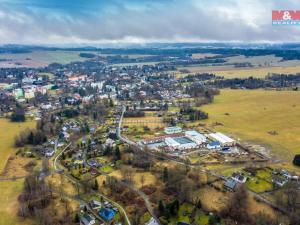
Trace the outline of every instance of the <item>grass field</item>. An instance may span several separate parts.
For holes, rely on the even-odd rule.
[[[33,121],[29,120],[23,123],[13,123],[6,119],[0,119],[0,159],[1,157],[0,166],[0,172],[1,172],[6,164],[7,160],[8,159],[10,155],[15,153],[14,150],[15,150],[13,146],[14,144],[14,140],[15,136],[19,134],[19,132],[27,128],[31,128],[35,127],[35,121]]]
[[[23,180],[19,180],[17,181],[1,181],[0,184],[1,195],[0,196],[0,225],[5,225],[28,224],[33,224],[28,221],[20,221],[17,217],[16,212],[17,214],[18,205],[17,198],[21,191],[23,187]],[[30,121],[22,123],[13,123],[8,120],[4,119],[0,119],[0,156],[1,160],[0,165],[0,171],[2,172],[10,155],[14,155],[14,150],[15,150],[13,146],[15,134],[16,136],[20,131],[30,127],[35,127],[35,121]]]
[[[10,181],[0,182],[0,188],[1,192],[0,199],[0,225],[18,225],[23,224],[28,225],[33,223],[27,220],[25,221],[18,218],[16,214],[18,209],[18,202],[17,198],[23,187],[23,180],[19,180],[17,181]]]
[[[278,154],[283,158],[291,161],[293,157],[296,153],[300,153],[300,97],[300,92],[284,91],[247,90],[222,90],[220,95],[216,97],[214,103],[202,107],[203,110],[209,113],[209,119],[205,121],[208,126],[214,127],[215,130],[230,134],[245,141],[250,141],[271,148],[272,152]],[[212,126],[216,121],[224,125],[216,126]],[[271,131],[277,131],[276,135],[268,133]]]
[[[300,71],[300,66],[283,67],[279,66],[280,67],[271,67],[251,68],[236,68],[220,71],[218,71],[212,72],[219,76],[223,76],[226,78],[242,78],[252,76],[261,78],[266,76],[270,73],[274,73],[291,74],[299,73]]]

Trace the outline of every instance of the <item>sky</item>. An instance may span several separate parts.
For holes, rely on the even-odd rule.
[[[76,44],[99,44],[108,43],[112,44],[127,43],[179,42],[281,42],[300,42],[300,26],[272,26],[271,15],[273,9],[283,9],[300,10],[300,0],[294,0],[0,0],[0,44],[40,44],[53,45]]]

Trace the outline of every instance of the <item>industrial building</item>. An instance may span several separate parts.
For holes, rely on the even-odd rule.
[[[172,149],[174,150],[176,149],[180,150],[196,148],[197,146],[197,144],[191,140],[186,137],[175,137],[173,138],[166,138],[165,141],[166,145]]]
[[[206,137],[198,132],[193,130],[189,130],[191,131],[186,131],[185,134],[185,136],[194,142],[198,145],[200,145],[206,142]]]
[[[217,132],[215,133],[211,133],[210,132],[209,137],[217,141],[221,144],[222,148],[224,146],[231,146],[235,145],[235,140],[234,140],[231,138],[221,133]]]

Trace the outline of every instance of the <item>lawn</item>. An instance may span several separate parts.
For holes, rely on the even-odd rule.
[[[246,186],[251,190],[257,193],[260,193],[272,190],[273,188],[273,184],[257,177],[250,177],[248,181],[246,182]]]
[[[233,136],[239,140],[249,141],[270,148],[273,152],[290,161],[293,159],[294,155],[300,151],[300,104],[300,92],[286,91],[247,90],[231,90],[227,89],[221,91],[220,95],[216,97],[214,102],[201,108],[209,114],[209,119],[204,121],[208,126],[217,130]],[[223,125],[214,126],[217,121]],[[276,135],[269,133],[276,130]]]
[[[168,224],[176,224],[176,222],[183,222],[190,223],[190,216],[193,210],[194,206],[186,203],[185,203],[181,205],[180,205],[178,213],[178,218],[172,218],[170,219],[171,223]]]
[[[6,164],[7,160],[8,159],[10,155],[14,155],[15,154],[14,141],[15,136],[19,134],[19,132],[26,129],[27,128],[31,128],[35,127],[35,121],[28,120],[27,122],[21,123],[14,123],[9,121],[9,120],[0,118],[0,158],[2,159],[0,163],[0,171],[1,173]]]

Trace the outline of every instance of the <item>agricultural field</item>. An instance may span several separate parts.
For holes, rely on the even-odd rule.
[[[19,132],[26,129],[27,128],[34,128],[36,123],[37,122],[29,120],[23,123],[13,123],[6,119],[2,118],[0,120],[0,130],[6,132],[0,132],[0,158],[2,159],[0,163],[0,171],[1,173],[6,164],[7,160],[8,159],[10,155],[14,155],[15,154],[14,141],[15,136],[19,134]]]
[[[87,59],[79,56],[80,52],[72,51],[34,51],[30,53],[10,54],[0,54],[0,58],[9,60],[10,61],[6,61],[0,62],[0,67],[43,67],[55,62],[57,63],[66,64],[75,61],[83,61]]]
[[[299,153],[300,149],[300,109],[299,111],[300,92],[284,91],[248,90],[221,90],[221,94],[215,98],[214,103],[202,107],[203,110],[209,113],[209,119],[202,121],[209,127],[235,137],[237,140],[248,141],[254,144],[259,144],[271,150],[271,152],[276,154],[287,160],[291,161],[295,154]]]

